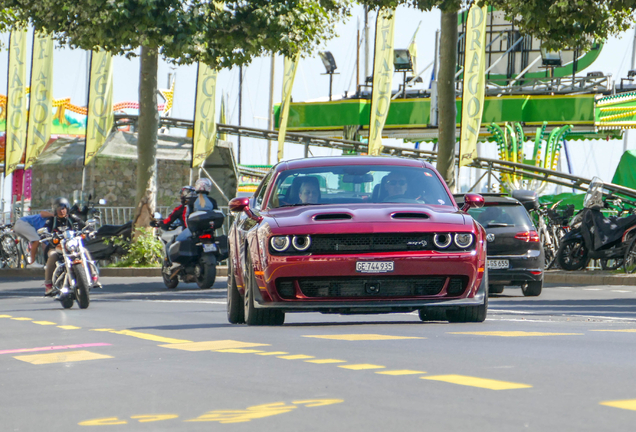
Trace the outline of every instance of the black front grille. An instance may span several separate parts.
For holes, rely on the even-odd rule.
[[[429,276],[425,277],[390,277],[364,278],[356,277],[327,279],[315,278],[298,279],[298,285],[303,295],[309,297],[355,298],[360,297],[397,297],[430,296],[439,294],[442,290],[447,278],[443,276]]]
[[[307,252],[318,254],[351,253],[360,253],[381,251],[386,252],[417,250],[430,250],[435,249],[432,240],[432,235],[427,233],[390,233],[386,234],[354,234],[332,235],[315,235],[311,236],[312,245]]]

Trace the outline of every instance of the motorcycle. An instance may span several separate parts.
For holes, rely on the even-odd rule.
[[[56,300],[60,301],[65,309],[72,308],[74,300],[82,310],[88,308],[90,301],[90,289],[94,287],[101,288],[99,281],[99,272],[89,253],[83,244],[83,239],[89,238],[94,234],[97,221],[93,219],[88,219],[83,230],[67,229],[61,232],[49,233],[47,228],[42,228],[37,231],[42,241],[46,241],[55,246],[59,257],[52,279],[53,286],[56,291]]]
[[[584,200],[583,210],[576,214],[570,223],[570,231],[562,238],[560,247],[557,252],[557,261],[560,267],[565,270],[579,270],[586,267],[591,259],[598,259],[607,266],[610,262],[622,264],[627,272],[636,270],[636,259],[632,258],[628,260],[632,248],[634,257],[636,257],[636,219],[635,208],[628,210],[624,209],[622,200],[614,197],[603,198],[603,181],[595,177],[590,184]],[[601,208],[608,208],[611,203],[622,208],[622,216],[607,216],[601,212]],[[631,206],[636,207],[636,203],[626,202]]]
[[[114,257],[118,256],[122,256],[126,254],[126,249],[120,245],[113,244],[112,239],[118,237],[130,243],[132,235],[132,220],[122,225],[103,225],[96,231],[92,237],[85,242],[85,246],[90,253],[93,259],[97,261],[106,260],[110,260]],[[92,195],[89,195],[87,204],[81,206],[76,203],[71,208],[70,213],[79,217],[84,221],[90,218],[100,219],[100,210],[95,208],[95,204],[92,200]],[[106,200],[101,199],[97,202],[101,205],[106,205]]]
[[[225,260],[228,256],[228,246],[227,235],[215,236],[215,230],[222,227],[225,217],[222,211],[218,210],[210,211],[195,211],[188,216],[187,224],[191,234],[185,239],[177,242],[176,238],[181,232],[178,227],[173,226],[166,230],[161,230],[160,237],[165,246],[165,255],[162,267],[162,274],[164,283],[169,290],[177,287],[180,281],[186,283],[196,282],[200,289],[208,289],[212,287],[216,278],[216,266],[218,262]],[[155,216],[155,220],[161,220],[161,216],[158,212]]]

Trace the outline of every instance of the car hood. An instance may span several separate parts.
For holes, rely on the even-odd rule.
[[[268,214],[275,222],[278,228],[288,228],[302,226],[312,231],[316,229],[322,231],[319,227],[333,228],[337,225],[344,225],[342,228],[350,232],[357,231],[354,227],[376,227],[371,231],[399,231],[455,229],[464,226],[468,228],[472,227],[472,218],[448,206],[439,206],[400,204],[393,203],[389,204],[333,205],[324,205],[300,207],[285,207],[277,209],[271,209]]]

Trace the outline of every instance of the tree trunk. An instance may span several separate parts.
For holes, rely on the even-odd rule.
[[[455,158],[456,136],[456,109],[455,80],[457,57],[457,24],[458,16],[457,12],[448,12],[441,10],[440,64],[438,78],[438,104],[439,114],[438,119],[439,127],[437,169],[447,183],[451,191],[455,192]]]
[[[146,47],[141,47],[140,79],[139,88],[139,107],[137,153],[138,158],[137,169],[136,199],[137,203],[133,220],[136,238],[138,233],[137,228],[148,227],[156,207],[157,179],[157,163],[156,159],[157,133],[159,126],[159,116],[157,106],[157,83],[158,55],[156,50]]]

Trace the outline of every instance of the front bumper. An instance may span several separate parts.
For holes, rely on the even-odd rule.
[[[254,296],[256,308],[274,308],[289,311],[317,311],[325,313],[373,313],[411,311],[430,306],[454,307],[459,306],[471,306],[483,304],[483,296],[486,290],[480,290],[482,284],[485,254],[476,251],[451,253],[443,253],[432,251],[422,251],[413,253],[396,253],[325,256],[268,256],[268,261],[264,273],[256,272],[259,291]],[[372,295],[332,297],[326,295],[315,297],[309,296],[300,289],[300,281],[323,281],[337,280],[358,281],[374,279],[388,281],[392,278],[416,280],[425,278],[446,278],[444,288],[436,295],[386,295],[382,292]],[[355,270],[358,261],[382,262],[391,260],[394,264],[394,271],[387,273],[362,273]],[[447,289],[452,278],[462,278],[467,284],[462,293],[458,295],[449,295]],[[283,298],[278,289],[277,281],[293,281],[295,295]]]

